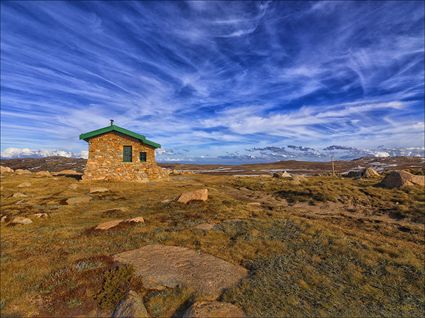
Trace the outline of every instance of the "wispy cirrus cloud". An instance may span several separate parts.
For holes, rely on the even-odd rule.
[[[219,156],[226,152],[241,152],[250,147],[279,147],[283,144],[298,144],[305,147],[341,144],[354,147],[366,144],[372,148],[379,145],[409,147],[423,145],[424,92],[424,3],[412,1],[365,2],[335,1],[307,2],[246,2],[198,1],[176,2],[1,2],[1,133],[2,149],[9,147],[67,149],[77,153],[87,146],[77,138],[80,133],[103,127],[113,118],[118,125],[140,132],[179,154],[185,148],[184,157]]]

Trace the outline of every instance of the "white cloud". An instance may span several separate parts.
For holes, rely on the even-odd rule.
[[[87,151],[83,151],[79,154],[64,150],[53,150],[41,149],[35,150],[37,149],[23,148],[15,148],[12,147],[4,149],[1,153],[1,157],[6,159],[13,158],[39,158],[53,156],[60,156],[70,158],[72,157],[77,158],[84,158],[83,156],[87,155]]]

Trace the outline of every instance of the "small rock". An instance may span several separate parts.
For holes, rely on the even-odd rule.
[[[23,198],[28,196],[23,193],[19,192],[16,193],[15,192],[12,196],[12,197],[17,198]]]
[[[18,224],[31,224],[32,222],[32,220],[28,218],[17,216],[16,218],[15,216],[9,224],[13,225]]]
[[[107,230],[112,228],[118,225],[123,222],[125,221],[121,219],[117,220],[114,220],[106,222],[101,223],[96,226],[95,229],[96,230]]]
[[[67,199],[66,202],[69,205],[79,204],[84,203],[88,203],[92,198],[89,196],[77,196],[79,197],[75,197]]]
[[[279,173],[277,172],[273,173],[273,177],[276,178],[292,178],[292,175],[288,173],[285,170],[283,173]]]
[[[195,226],[194,225],[194,229],[202,230],[204,231],[208,231],[212,229],[213,229],[216,224],[212,223],[203,223],[199,224]]]
[[[1,215],[0,221],[1,223],[5,223],[8,219],[8,216],[6,215],[2,216]]]
[[[171,201],[171,199],[164,199],[166,200],[162,200],[161,203],[166,204],[170,203]]]
[[[35,213],[34,216],[38,218],[46,218],[50,216],[46,213]]]
[[[292,178],[292,175],[285,171],[284,171],[281,176],[283,178]]]
[[[19,175],[29,174],[33,173],[31,171],[24,169],[19,169],[15,170],[15,173]]]
[[[133,223],[143,223],[145,222],[143,217],[139,216],[140,217],[136,217],[129,219],[128,219],[124,222]]]
[[[362,177],[363,171],[364,170],[360,170],[356,169],[358,170],[351,170],[341,173],[341,176],[349,178],[353,178],[358,179]]]
[[[36,172],[36,176],[45,177],[50,177],[52,176],[50,172],[48,171],[38,171],[40,172]]]
[[[184,314],[182,318],[240,318],[245,317],[244,312],[237,306],[230,303],[215,301],[205,302],[207,301],[195,302]]]
[[[15,171],[12,168],[4,166],[0,166],[0,174],[7,173],[12,173]]]
[[[78,172],[74,170],[61,170],[63,171],[55,172],[52,174],[55,176],[82,176],[82,173]]]
[[[75,190],[78,188],[78,184],[72,184],[68,187],[70,188],[68,189]]]
[[[248,205],[246,206],[256,207],[260,207],[261,205],[261,203],[259,202],[251,202],[246,204]]]
[[[143,302],[143,298],[139,296],[136,292],[130,290],[126,298],[120,302],[113,312],[112,317],[115,318],[148,318],[149,315]]]
[[[20,184],[16,187],[21,188],[30,187],[31,185],[31,183],[29,182],[24,182]]]
[[[89,192],[92,194],[95,193],[100,193],[109,192],[110,190],[106,188],[102,187],[92,187]]]
[[[186,204],[192,201],[207,201],[208,199],[208,189],[202,189],[198,190],[192,191],[182,193],[178,199],[177,201],[180,203],[182,203]]]
[[[375,178],[380,177],[380,174],[374,169],[370,167],[367,168],[363,171],[362,176],[364,178]]]

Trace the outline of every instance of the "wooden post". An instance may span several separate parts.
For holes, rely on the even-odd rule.
[[[334,159],[333,154],[331,158],[332,170],[332,176],[335,176],[335,170]]]

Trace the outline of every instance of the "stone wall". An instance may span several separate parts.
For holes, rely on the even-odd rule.
[[[83,180],[108,180],[145,182],[149,180],[161,178],[167,176],[166,172],[155,163],[155,149],[147,145],[143,144],[138,140],[134,138],[115,132],[111,132],[98,136],[94,137],[88,140],[89,146],[89,154],[87,164],[84,173]],[[123,162],[123,146],[132,146],[132,162]],[[139,157],[140,152],[146,152],[146,162],[140,162]]]

